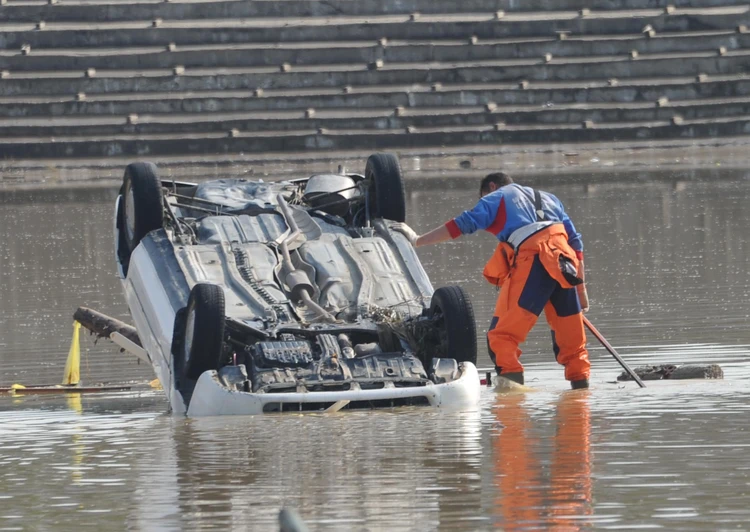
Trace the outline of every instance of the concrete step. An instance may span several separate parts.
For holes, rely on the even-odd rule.
[[[105,48],[66,48],[56,45],[49,47],[33,47],[29,44],[26,51],[28,55],[49,55],[87,57],[157,53],[167,51],[178,52],[199,51],[214,52],[228,50],[244,50],[260,52],[271,50],[285,50],[292,51],[327,48],[365,48],[377,45],[383,48],[390,48],[424,46],[455,46],[467,44],[482,45],[500,45],[520,47],[535,46],[545,46],[551,43],[580,43],[584,45],[590,41],[605,42],[614,41],[641,42],[645,40],[674,39],[701,39],[727,38],[737,34],[748,33],[747,28],[735,26],[731,28],[719,29],[705,29],[656,33],[598,33],[580,34],[568,33],[561,35],[557,33],[540,36],[510,36],[494,38],[482,38],[472,35],[466,38],[392,39],[369,40],[365,39],[345,40],[328,38],[321,41],[257,42],[200,43],[179,45],[173,42],[162,45],[132,46],[127,43]],[[12,56],[20,54],[24,50],[0,49],[1,56]]]
[[[421,131],[417,134],[407,133],[402,130],[378,130],[352,129],[322,134],[308,130],[275,133],[239,134],[233,138],[221,133],[160,135],[111,135],[107,137],[78,138],[74,141],[61,141],[49,138],[21,137],[0,140],[0,149],[5,157],[20,159],[42,158],[127,156],[142,157],[148,155],[165,156],[186,154],[247,153],[264,153],[305,151],[353,150],[357,149],[372,151],[374,145],[381,149],[428,149],[443,146],[480,146],[485,145],[590,142],[638,139],[692,138],[697,139],[750,134],[750,115],[743,114],[719,119],[701,120],[686,120],[678,124],[664,120],[626,123],[576,124],[555,126],[543,125],[506,126],[501,128],[494,126],[471,126]]]
[[[168,70],[112,70],[91,72],[69,71],[4,72],[0,81],[0,90],[4,96],[59,94],[62,90],[71,94],[83,93],[172,92],[201,90],[286,89],[309,87],[335,87],[448,83],[471,83],[535,81],[598,80],[611,78],[680,77],[703,74],[710,76],[743,73],[750,65],[750,51],[733,51],[721,56],[711,49],[703,53],[686,53],[641,55],[634,59],[629,56],[600,56],[585,58],[555,58],[549,63],[539,60],[502,60],[443,63],[434,62],[415,64],[411,63],[385,64],[374,69],[369,65],[315,65],[295,67],[285,73],[270,67],[203,69],[188,69],[178,74]]]
[[[299,0],[253,1],[248,0],[187,2],[87,1],[66,0],[53,4],[46,1],[27,1],[9,0],[0,10],[0,21],[7,22],[39,21],[96,22],[103,20],[118,21],[158,18],[175,19],[240,18],[346,16],[369,16],[385,14],[443,14],[469,12],[493,12],[502,10],[508,13],[554,11],[579,11],[586,8],[593,12],[619,10],[623,8],[623,2],[615,0],[545,0],[532,3],[525,2],[489,0],[471,0],[467,2],[456,2],[452,0],[402,0],[398,2],[385,2],[373,0],[331,0],[321,1]],[[628,0],[628,9],[637,10],[663,9],[672,5],[676,10],[695,8],[730,7],[744,4],[743,0]]]
[[[126,114],[139,111],[151,113],[285,110],[315,108],[406,107],[483,104],[490,101],[513,105],[540,105],[548,103],[627,102],[643,100],[650,101],[665,96],[673,100],[721,97],[736,97],[750,94],[750,74],[740,73],[720,76],[688,76],[557,81],[535,81],[521,84],[514,82],[493,82],[327,87],[251,90],[212,90],[123,93],[106,93],[0,96],[0,116],[23,116],[93,114]]]
[[[605,12],[583,16],[576,12],[509,13],[498,20],[493,12],[446,15],[424,15],[411,22],[408,15],[381,15],[362,18],[342,16],[319,18],[177,20],[82,23],[47,23],[39,30],[36,23],[0,23],[0,48],[19,49],[25,45],[35,48],[107,48],[123,46],[156,46],[200,44],[304,42],[317,42],[335,39],[340,41],[392,39],[420,40],[443,39],[469,39],[472,35],[482,40],[515,37],[556,36],[563,32],[577,35],[626,34],[640,33],[646,25],[651,25],[657,34],[667,32],[730,29],[749,24],[748,5],[718,9],[712,8],[684,10],[669,14],[661,10]]]
[[[0,51],[0,69],[16,72],[40,70],[85,70],[89,68],[106,69],[114,64],[123,69],[150,69],[182,67],[189,68],[213,68],[269,66],[279,67],[284,64],[294,66],[333,63],[373,63],[379,60],[391,63],[451,62],[498,59],[554,59],[563,58],[628,55],[634,52],[640,55],[664,53],[684,53],[711,50],[717,53],[721,49],[728,51],[750,48],[750,33],[727,33],[707,35],[702,31],[695,34],[663,34],[650,39],[640,34],[630,35],[628,39],[605,36],[600,39],[570,39],[559,41],[551,39],[529,42],[486,42],[482,41],[415,43],[403,42],[381,45],[376,42],[317,42],[281,48],[275,45],[252,44],[242,45],[219,45],[155,48],[121,48],[102,50],[93,49],[87,54],[75,49],[38,49],[11,51]]]
[[[280,91],[267,91],[257,95],[252,91],[216,91],[101,94],[87,94],[80,100],[74,95],[0,97],[0,117],[61,117],[144,114],[202,113],[250,113],[294,110],[303,112],[309,108],[330,111],[369,108],[411,109],[429,107],[482,106],[490,102],[500,105],[533,106],[576,104],[595,106],[602,103],[655,102],[664,97],[670,101],[709,98],[733,98],[750,96],[750,76],[743,74],[703,78],[689,77],[553,82],[534,82],[522,89],[515,83],[448,84],[439,86],[413,85],[370,87],[351,87],[346,94],[340,89],[311,88]]]
[[[265,131],[275,133],[290,131],[323,129],[332,132],[351,129],[353,123],[361,129],[390,130],[416,128],[416,132],[438,128],[449,128],[501,124],[505,126],[531,124],[557,126],[566,124],[632,122],[709,119],[743,114],[750,106],[750,98],[673,101],[662,99],[660,101],[587,105],[573,104],[542,106],[500,106],[496,105],[424,108],[375,108],[343,111],[317,110],[313,113],[294,111],[255,113],[216,113],[149,115],[16,118],[0,120],[1,137],[55,137],[59,142],[76,138],[128,134],[138,135],[221,132],[232,135]]]

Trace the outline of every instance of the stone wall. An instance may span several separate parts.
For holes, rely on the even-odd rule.
[[[736,0],[547,0],[543,1],[435,0],[266,0],[141,2],[134,0],[0,0],[0,158],[10,160],[273,153],[390,149],[431,152],[440,147],[479,146],[491,151],[501,144],[579,143],[740,136],[750,133],[750,34],[750,5]]]

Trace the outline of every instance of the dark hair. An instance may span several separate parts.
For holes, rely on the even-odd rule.
[[[489,191],[489,187],[490,183],[493,183],[499,188],[513,183],[513,179],[507,174],[503,172],[497,172],[486,175],[482,180],[480,186],[480,196],[485,193]]]

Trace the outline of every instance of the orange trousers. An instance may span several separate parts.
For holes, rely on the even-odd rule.
[[[519,348],[543,311],[552,330],[553,344],[557,362],[565,367],[565,378],[570,381],[590,378],[590,370],[583,319],[576,289],[565,280],[557,265],[559,256],[563,255],[578,265],[575,253],[567,243],[567,236],[562,225],[555,225],[539,232],[524,242],[515,253],[508,244],[501,244],[485,269],[485,277],[502,285],[497,301],[492,322],[487,337],[490,354],[500,374],[522,372],[523,367],[519,359],[522,352]],[[494,275],[488,275],[488,271],[495,271]]]

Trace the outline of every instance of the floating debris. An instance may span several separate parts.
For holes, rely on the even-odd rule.
[[[674,365],[642,366],[634,368],[634,372],[643,380],[661,380],[668,379],[672,380],[693,379],[723,379],[723,370],[719,365],[715,364],[702,366],[692,365],[684,365],[680,366]],[[617,378],[618,381],[628,381],[633,379],[624,370]]]

